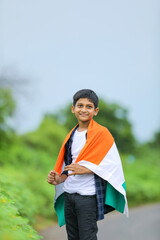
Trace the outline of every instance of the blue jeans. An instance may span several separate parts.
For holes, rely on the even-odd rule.
[[[65,204],[65,211],[66,229],[68,237],[68,240],[97,240],[97,234],[98,230],[97,223],[97,208],[96,195],[81,195],[76,193],[70,194],[65,192],[64,194]]]

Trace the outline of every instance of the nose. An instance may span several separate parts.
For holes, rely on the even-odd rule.
[[[85,106],[83,106],[81,110],[81,111],[85,112],[87,110]]]

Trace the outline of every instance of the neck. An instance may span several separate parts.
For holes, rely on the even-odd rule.
[[[85,130],[88,129],[88,128],[90,121],[86,121],[88,122],[79,122],[79,126],[77,130],[78,131],[80,132]]]

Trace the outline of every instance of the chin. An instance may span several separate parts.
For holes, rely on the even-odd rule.
[[[78,119],[82,122],[86,122],[90,121],[90,119]]]

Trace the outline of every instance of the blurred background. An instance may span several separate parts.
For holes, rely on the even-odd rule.
[[[66,1],[44,0],[0,0],[0,7],[0,182],[1,186],[0,193],[0,225],[2,229],[0,236],[1,240],[34,239],[41,239],[36,231],[57,222],[53,207],[54,187],[49,185],[46,180],[48,173],[54,166],[60,146],[69,130],[77,123],[70,110],[74,93],[82,88],[89,88],[95,91],[100,99],[100,111],[95,120],[108,128],[114,137],[120,153],[125,174],[129,207],[137,206],[160,201],[160,91],[160,13],[160,4],[158,0],[120,1],[91,0],[78,2],[72,0]]]

